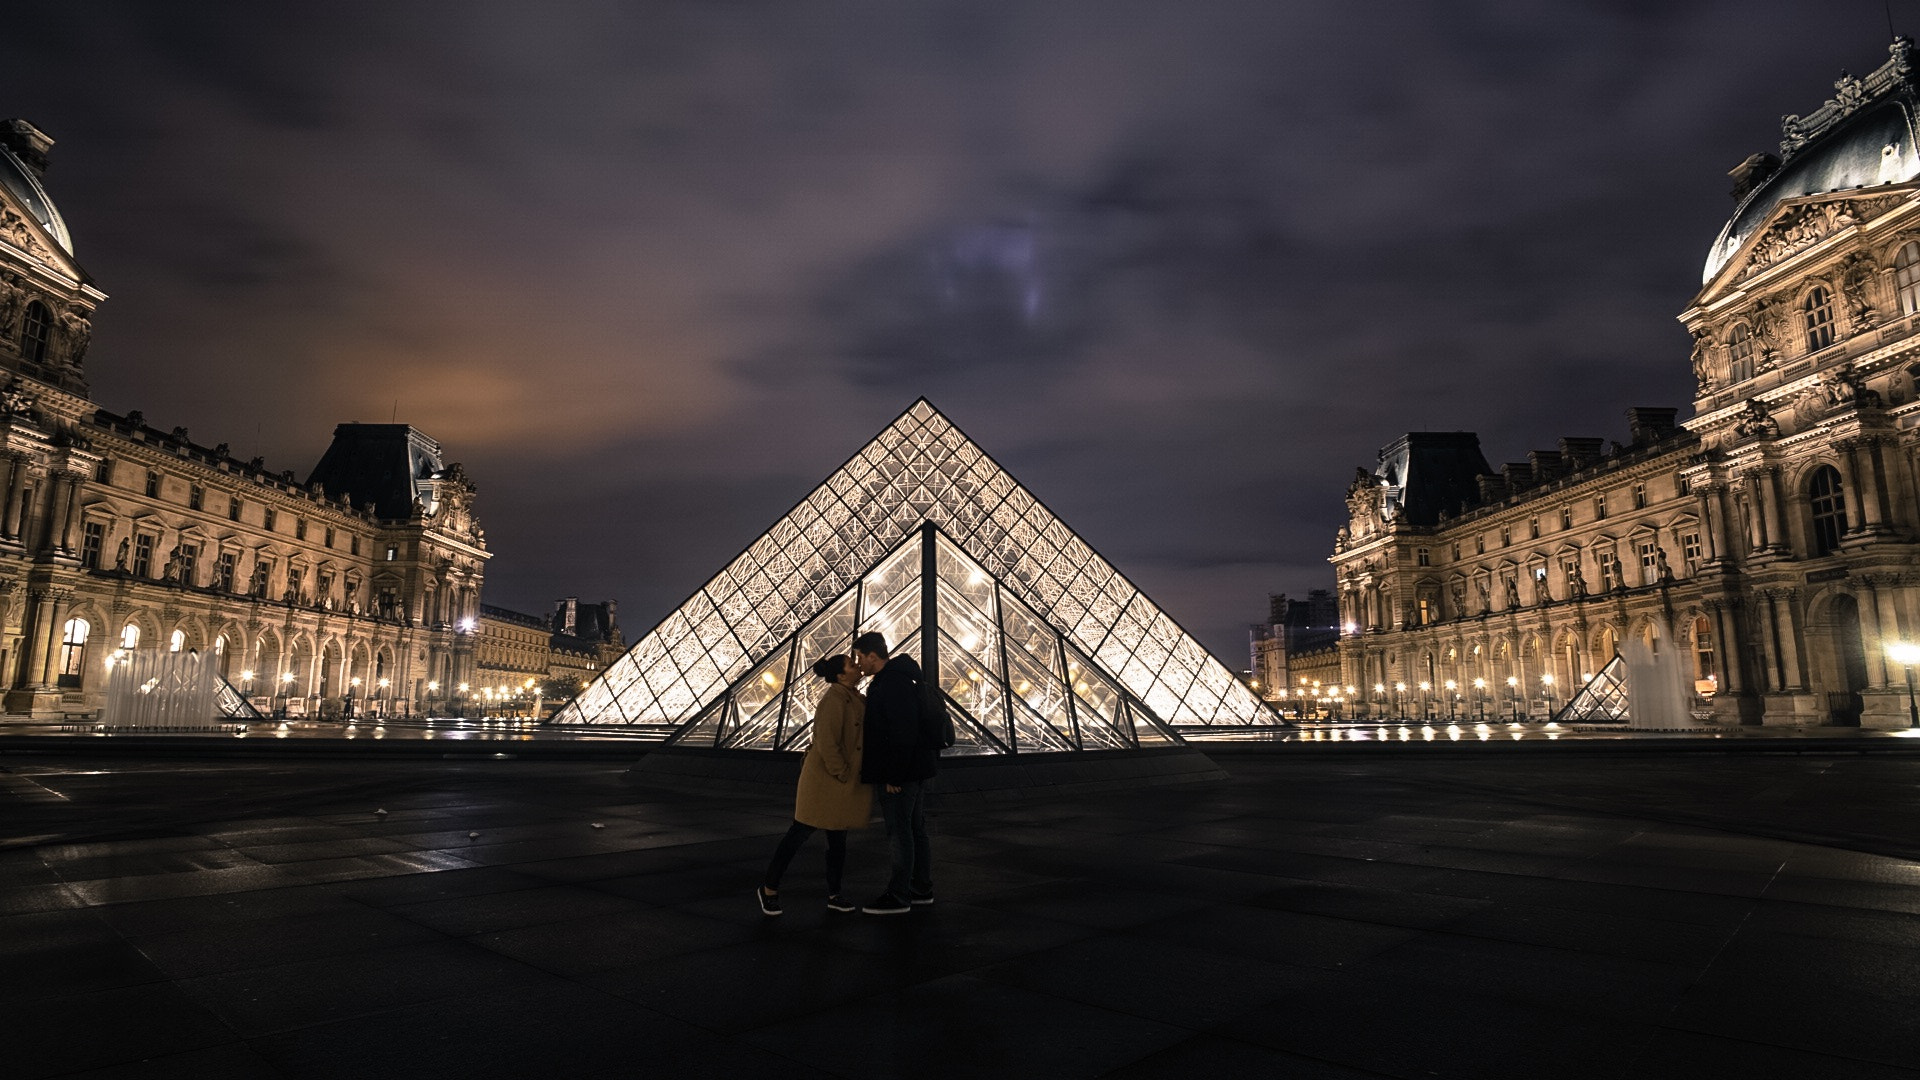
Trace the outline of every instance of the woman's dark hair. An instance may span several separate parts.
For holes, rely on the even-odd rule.
[[[823,680],[830,682],[837,681],[849,660],[845,654],[836,654],[821,658],[812,665],[812,671]]]

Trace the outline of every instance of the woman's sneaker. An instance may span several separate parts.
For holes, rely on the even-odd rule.
[[[911,908],[910,903],[889,892],[882,894],[874,900],[863,906],[862,911],[867,914],[874,915],[891,915],[907,913]]]
[[[769,894],[764,887],[756,887],[756,897],[764,916],[779,916],[782,912],[777,894]]]
[[[930,888],[923,892],[919,891],[913,891],[908,894],[908,900],[911,906],[931,906],[934,902],[934,891]]]
[[[837,894],[827,898],[826,905],[829,910],[836,912],[854,912],[858,906],[843,896]]]

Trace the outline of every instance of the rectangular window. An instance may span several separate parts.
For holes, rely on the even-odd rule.
[[[1539,516],[1530,517],[1529,525],[1530,539],[1538,539],[1541,535],[1541,528]]]
[[[1599,581],[1601,591],[1605,592],[1610,591],[1615,587],[1614,558],[1612,551],[1601,551],[1596,553],[1599,569]]]
[[[1503,524],[1500,528],[1500,537],[1501,547],[1511,546],[1511,526]]]
[[[316,600],[324,606],[331,606],[331,596],[333,589],[334,575],[330,572],[322,572],[317,577]]]
[[[299,603],[302,599],[302,588],[304,581],[304,568],[297,566],[290,566],[287,573],[286,598],[288,602]]]
[[[1485,534],[1477,534],[1475,538],[1476,554],[1484,554],[1486,549],[1486,539]]]
[[[397,546],[390,545],[386,548],[385,561],[395,561],[397,558]]]
[[[160,474],[156,471],[149,470],[146,478],[145,493],[148,498],[157,498],[160,492],[161,480]]]
[[[179,548],[179,558],[180,582],[190,586],[196,582],[195,574],[197,565],[197,558],[200,550],[198,545],[181,544]]]
[[[202,509],[204,500],[204,489],[198,485],[190,485],[188,505],[190,510],[198,511]]]
[[[330,526],[326,528],[324,536],[324,545],[330,549],[335,546],[336,534],[336,530]]]
[[[253,596],[263,598],[267,596],[272,568],[272,560],[262,557],[255,560],[249,592]]]
[[[212,585],[221,591],[232,592],[237,562],[237,553],[230,551],[223,551],[218,556]]]
[[[229,519],[233,521],[239,521],[241,517],[242,505],[242,501],[237,497],[230,497],[228,512]]]
[[[1604,520],[1607,516],[1607,501],[1605,493],[1595,496],[1594,502],[1595,520]]]
[[[134,536],[133,559],[130,570],[137,577],[146,578],[151,574],[155,537],[150,534],[141,533]]]
[[[274,508],[268,506],[264,511],[263,527],[267,531],[271,532],[275,530],[277,518],[277,514]]]
[[[306,539],[307,533],[307,521],[303,518],[297,518],[295,524],[295,539],[302,540]]]
[[[1633,504],[1636,509],[1644,508],[1646,505],[1646,492],[1644,483],[1635,483],[1632,488],[1632,496]]]
[[[1431,565],[1430,560],[1430,549],[1426,547],[1420,547],[1416,549],[1416,564],[1423,567]]]
[[[1420,625],[1430,625],[1434,622],[1432,606],[1432,600],[1425,598],[1421,598],[1417,601],[1418,607],[1418,619]]]
[[[361,552],[361,537],[357,534],[350,536],[350,554],[358,556]]]
[[[83,526],[81,564],[83,568],[96,570],[100,569],[106,531],[106,523],[97,521],[86,521]]]
[[[1570,596],[1575,594],[1576,586],[1581,583],[1580,560],[1578,554],[1571,554],[1563,557],[1562,562],[1563,580]]]
[[[1642,541],[1639,545],[1639,552],[1642,571],[1642,585],[1648,585],[1658,584],[1659,579],[1657,545],[1652,541]]]
[[[1698,565],[1702,556],[1702,548],[1700,534],[1696,532],[1683,533],[1680,538],[1683,560],[1690,574]]]
[[[1573,518],[1572,511],[1570,506],[1563,506],[1560,510],[1560,526],[1563,531],[1573,528]]]
[[[1461,546],[1459,541],[1454,541],[1451,546],[1451,557],[1454,562],[1458,562],[1461,558]]]
[[[110,484],[113,470],[113,463],[111,459],[102,459],[97,466],[96,475],[97,482],[101,484]]]

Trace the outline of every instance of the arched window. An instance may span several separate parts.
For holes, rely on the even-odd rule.
[[[138,624],[129,623],[124,626],[120,636],[120,647],[124,649],[134,649],[138,647],[141,634]]]
[[[1841,475],[1834,467],[1824,465],[1815,469],[1808,482],[1808,491],[1812,520],[1812,536],[1815,555],[1826,555],[1836,550],[1846,529],[1846,507]]]
[[[1831,295],[1824,286],[1815,286],[1807,295],[1803,304],[1803,310],[1808,352],[1813,352],[1830,346],[1835,339],[1834,316]]]
[[[1729,382],[1737,384],[1753,377],[1754,338],[1751,327],[1743,322],[1735,325],[1729,334],[1727,344],[1729,359]]]
[[[183,630],[177,629],[171,633],[169,640],[169,652],[181,652],[185,646],[186,636]]]
[[[1895,261],[1895,280],[1901,314],[1910,315],[1920,312],[1920,241],[1909,241],[1901,247]]]
[[[20,340],[22,357],[28,361],[38,363],[44,360],[47,350],[52,321],[50,313],[44,304],[36,300],[27,304],[23,320]]]
[[[83,619],[73,618],[64,623],[58,683],[62,686],[79,686],[85,657],[85,647],[90,631],[90,624]]]

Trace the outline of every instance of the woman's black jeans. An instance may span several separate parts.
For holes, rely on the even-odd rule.
[[[827,891],[830,896],[841,893],[842,877],[845,863],[847,830],[821,830],[794,820],[778,845],[766,872],[765,885],[769,890],[776,890],[790,862],[807,839],[817,831],[824,831],[826,838],[826,851],[825,855]]]

